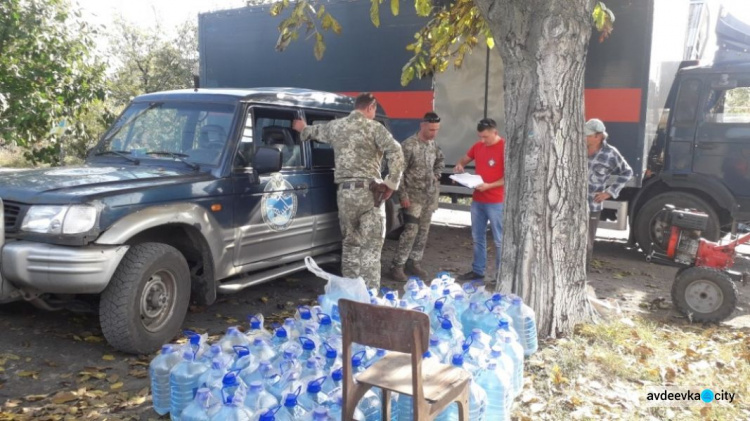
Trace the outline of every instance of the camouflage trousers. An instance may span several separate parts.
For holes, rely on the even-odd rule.
[[[385,231],[385,210],[383,204],[378,208],[374,207],[372,193],[366,188],[358,188],[356,189],[339,189],[337,193],[337,201],[339,213],[340,226],[343,238],[342,251],[342,276],[349,278],[356,278],[361,276],[365,281],[368,288],[379,288],[381,277],[381,253],[384,241]]]
[[[410,203],[410,207],[405,210],[405,226],[403,231],[400,236],[398,247],[393,261],[394,265],[404,265],[408,259],[415,261],[421,261],[423,257],[429,231],[432,215],[436,208],[434,204],[434,199],[427,200],[416,200]]]

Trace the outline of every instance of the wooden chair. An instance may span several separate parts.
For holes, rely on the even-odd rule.
[[[343,420],[352,420],[358,402],[371,387],[379,387],[382,391],[382,412],[383,420],[389,421],[391,417],[391,392],[413,396],[413,420],[432,420],[454,401],[458,404],[460,421],[469,421],[469,386],[470,374],[463,369],[422,359],[429,346],[429,317],[422,312],[365,304],[341,298],[339,305],[343,334]],[[355,383],[352,373],[352,342],[391,351],[365,371],[357,375]]]

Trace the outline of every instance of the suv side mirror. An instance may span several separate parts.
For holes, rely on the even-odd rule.
[[[280,171],[282,164],[282,152],[275,147],[269,146],[261,146],[256,151],[254,156],[252,165],[254,170],[260,175]]]

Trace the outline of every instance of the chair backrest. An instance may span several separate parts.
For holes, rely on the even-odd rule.
[[[342,327],[342,351],[344,408],[345,412],[358,402],[349,402],[357,398],[350,394],[354,387],[354,382],[352,370],[352,342],[382,349],[411,354],[412,390],[414,402],[422,402],[424,398],[424,391],[422,385],[422,358],[429,345],[429,317],[424,313],[413,310],[407,310],[361,303],[341,298],[338,303]]]
[[[405,353],[413,353],[417,351],[426,352],[429,345],[429,316],[423,312],[361,303],[341,298],[339,305],[342,327],[348,334],[351,341],[362,345]]]

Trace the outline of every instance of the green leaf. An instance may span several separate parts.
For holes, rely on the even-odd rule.
[[[271,16],[278,16],[283,10],[285,6],[282,2],[278,2],[273,4],[269,12]]]
[[[394,16],[398,16],[399,12],[399,0],[391,0],[391,4],[390,2],[391,7],[391,11]]]
[[[324,5],[320,5],[318,8],[316,15],[320,20],[322,18],[325,12],[325,7]]]
[[[326,47],[323,39],[323,35],[320,33],[316,33],[316,42],[314,48],[314,54],[317,60],[322,60]]]
[[[414,67],[410,66],[407,64],[402,70],[401,81],[401,85],[403,86],[407,86],[413,79],[415,75],[415,71]]]
[[[379,12],[379,1],[377,0],[371,0],[370,17],[372,22],[375,27],[379,27],[380,25]]]
[[[492,37],[487,37],[486,39],[486,43],[488,47],[488,48],[493,49],[495,45],[494,38]]]
[[[418,15],[421,16],[427,16],[430,14],[432,7],[431,1],[429,0],[415,0],[415,9]]]

